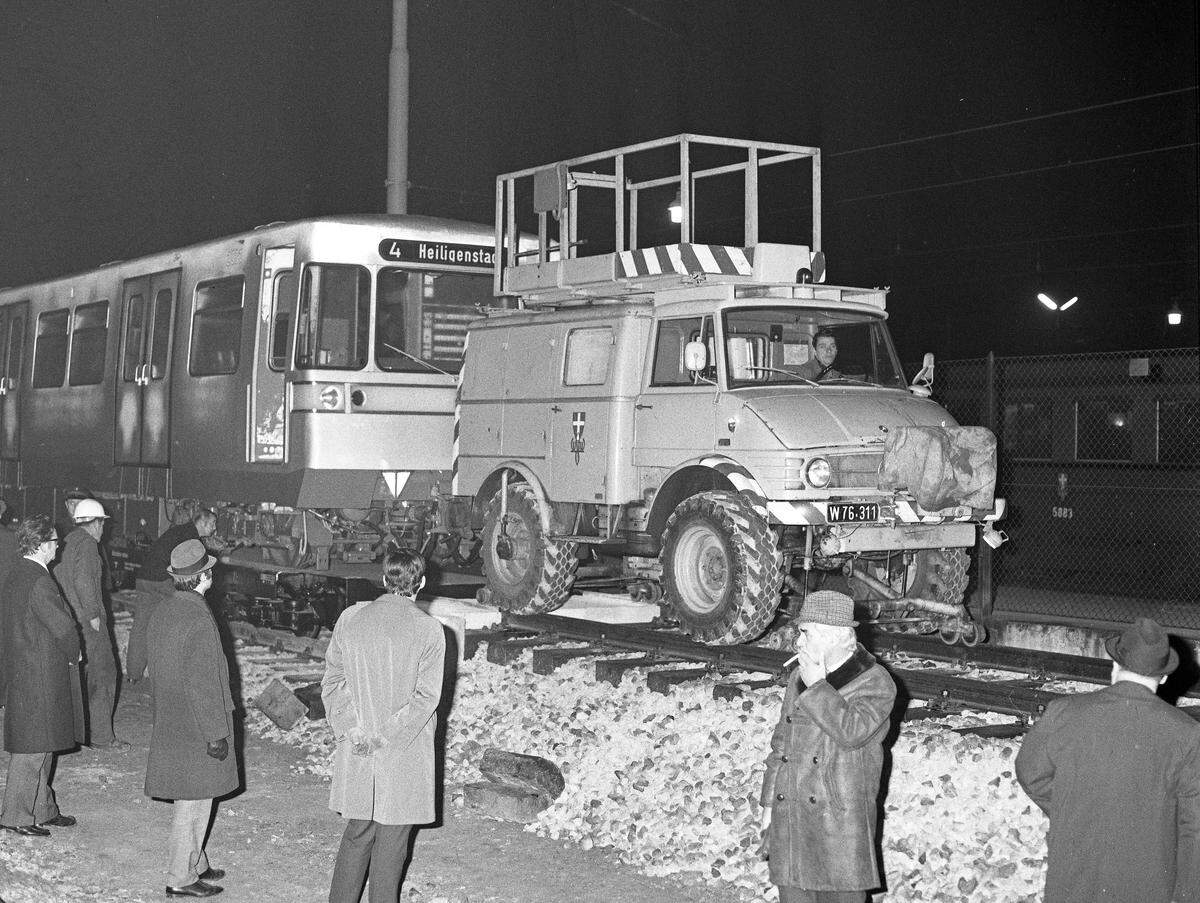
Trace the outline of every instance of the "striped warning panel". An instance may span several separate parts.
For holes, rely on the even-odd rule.
[[[753,248],[747,248],[686,243],[618,252],[619,277],[649,276],[673,273],[683,275],[698,273],[751,276],[753,272]]]

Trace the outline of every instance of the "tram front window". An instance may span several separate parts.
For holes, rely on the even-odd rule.
[[[380,270],[377,283],[375,359],[380,369],[391,371],[427,372],[436,371],[455,373],[461,368],[467,325],[481,316],[480,308],[493,303],[491,275],[441,273],[393,268]]]
[[[723,316],[724,339],[729,387],[788,384],[801,385],[868,385],[903,389],[904,382],[886,326],[881,319],[858,313],[834,310],[764,307],[729,309]]]
[[[370,273],[365,267],[350,265],[314,264],[304,268],[300,299],[296,364],[298,368],[361,369],[366,366],[368,351],[370,295]]]

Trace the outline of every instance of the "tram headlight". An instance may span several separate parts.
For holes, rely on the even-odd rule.
[[[831,477],[831,471],[829,463],[826,459],[818,457],[811,460],[805,472],[806,479],[809,485],[814,488],[821,489],[825,488],[829,485]]]
[[[326,386],[321,390],[320,397],[323,407],[330,410],[335,410],[342,407],[342,394],[339,388],[335,386]]]

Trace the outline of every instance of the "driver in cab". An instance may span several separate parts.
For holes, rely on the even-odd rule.
[[[798,375],[806,379],[817,382],[827,379],[834,379],[839,378],[843,375],[833,367],[838,352],[837,341],[832,331],[822,327],[814,335],[813,340],[814,356],[793,371]]]

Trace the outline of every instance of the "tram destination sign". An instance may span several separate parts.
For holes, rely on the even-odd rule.
[[[379,255],[386,260],[400,262],[478,267],[492,269],[494,261],[494,246],[474,245],[437,241],[385,238],[378,246]]]

